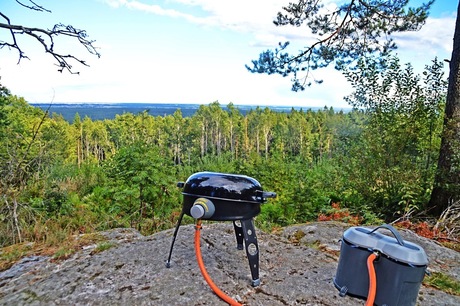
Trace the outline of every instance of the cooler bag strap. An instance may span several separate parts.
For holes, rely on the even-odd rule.
[[[365,306],[373,306],[374,304],[376,294],[377,284],[376,275],[374,265],[374,260],[378,258],[379,254],[375,252],[369,255],[367,261],[367,265],[369,276],[369,286],[368,295]]]
[[[368,257],[367,261],[367,265],[369,277],[369,288],[368,295],[365,306],[373,306],[375,300],[377,288],[377,282],[374,264],[374,262],[379,256],[379,252],[372,252]],[[393,234],[397,241],[401,246],[405,245],[403,239],[397,230],[392,226],[388,224],[384,224],[377,227],[367,234],[371,234],[378,230],[383,228],[389,230]]]
[[[378,230],[379,229],[383,228],[389,230],[395,237],[398,242],[401,246],[404,246],[405,244],[403,239],[397,230],[392,226],[388,224],[384,224],[382,225],[377,227],[368,234],[371,234]]]

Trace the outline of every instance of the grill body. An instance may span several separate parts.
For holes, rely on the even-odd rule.
[[[252,286],[257,286],[260,284],[259,273],[259,252],[257,238],[254,226],[253,218],[260,213],[261,208],[261,204],[265,202],[267,198],[274,198],[277,194],[270,192],[264,192],[259,182],[253,178],[247,176],[241,175],[211,172],[199,172],[190,176],[185,183],[178,183],[178,187],[183,188],[183,204],[182,211],[175,229],[168,259],[165,265],[170,268],[171,256],[175,239],[184,214],[199,219],[204,219],[216,221],[233,221],[234,228],[237,242],[237,249],[241,250],[245,249],[249,262],[252,279]]]

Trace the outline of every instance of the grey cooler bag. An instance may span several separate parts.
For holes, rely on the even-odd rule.
[[[372,230],[364,227],[351,227],[344,232],[342,239],[340,255],[338,266],[334,280],[334,284],[342,296],[348,295],[366,299],[370,292],[369,269],[374,270],[375,280],[370,284],[374,291],[374,304],[379,305],[395,306],[416,305],[418,293],[425,274],[428,262],[427,256],[421,247],[408,241],[404,241],[396,229],[390,225],[385,224]],[[377,230],[385,229],[391,232],[391,236],[384,235]],[[373,260],[369,267],[368,261],[372,254]]]

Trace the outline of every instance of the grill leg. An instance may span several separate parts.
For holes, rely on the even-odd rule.
[[[260,284],[259,271],[259,252],[257,239],[254,226],[253,219],[248,219],[246,220],[241,220],[241,226],[243,233],[246,251],[249,262],[252,278],[252,286],[255,287]]]
[[[233,223],[235,231],[237,243],[237,249],[239,250],[243,250],[243,230],[242,228],[241,223],[238,219],[237,221],[233,221]]]
[[[179,217],[175,230],[173,234],[173,239],[170,248],[170,250],[168,258],[166,262],[166,267],[169,268],[170,268],[171,264],[171,259],[173,248],[177,235],[182,220],[184,215],[184,212],[182,211]]]

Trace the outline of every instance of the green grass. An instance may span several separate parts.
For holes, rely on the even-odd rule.
[[[95,254],[100,253],[111,248],[116,245],[115,243],[111,242],[102,242],[98,244],[97,245],[95,248],[91,253],[91,254]]]
[[[0,272],[8,269],[22,258],[26,256],[38,255],[51,257],[54,260],[62,260],[68,258],[80,250],[85,246],[97,243],[95,250],[91,253],[97,253],[105,250],[111,248],[114,244],[106,241],[106,238],[100,234],[96,233],[89,233],[91,234],[73,235],[69,235],[63,239],[49,239],[45,242],[40,243],[36,242],[35,243],[29,242],[11,245],[11,246],[0,248]]]
[[[425,278],[423,283],[428,286],[430,286],[445,292],[449,294],[460,296],[460,282],[452,277],[448,275],[439,272],[435,272]]]

